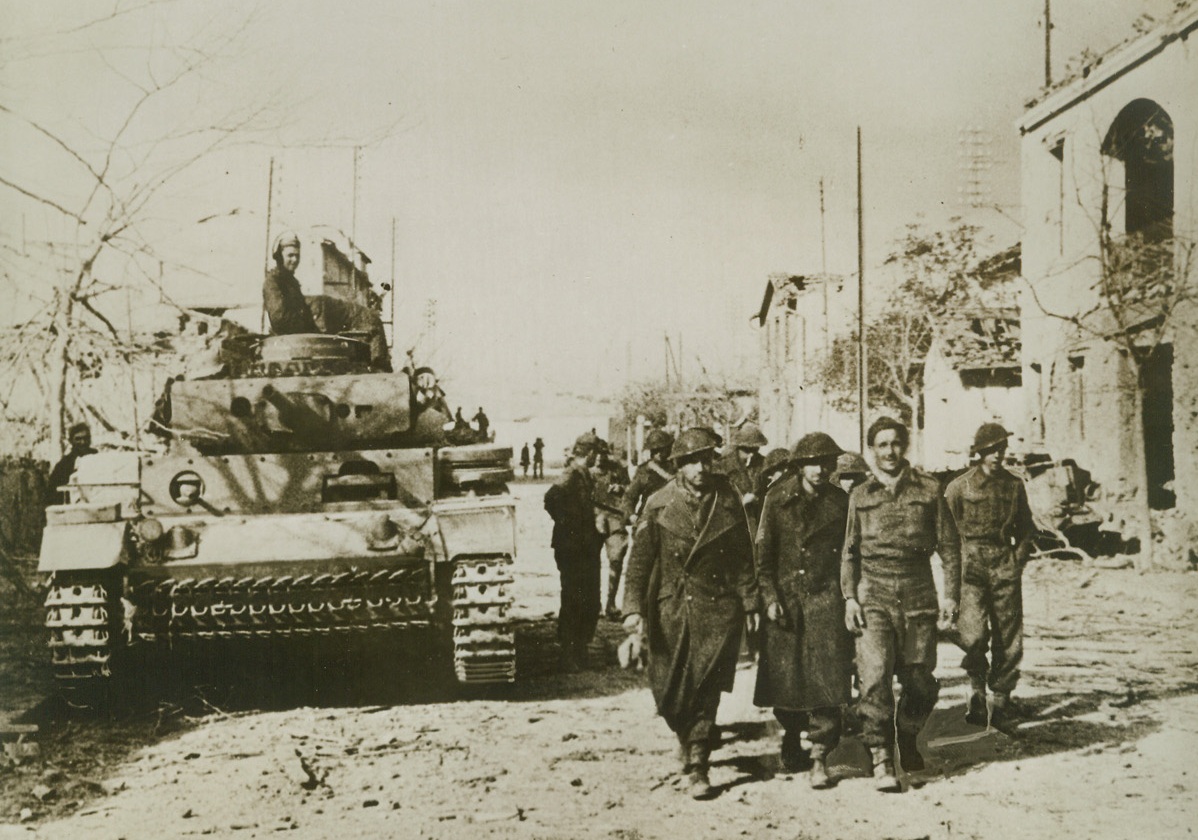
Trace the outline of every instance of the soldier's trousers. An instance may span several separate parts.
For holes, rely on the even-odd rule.
[[[783,744],[785,749],[788,743],[797,744],[800,732],[806,730],[812,746],[811,755],[817,758],[825,757],[839,742],[841,734],[842,718],[842,711],[840,707],[820,707],[809,710],[795,710],[780,708],[774,708],[774,715],[784,729]]]
[[[600,577],[601,565],[599,553],[600,544],[596,540],[595,548],[575,551],[563,549],[555,549],[555,558],[559,571],[561,586],[561,602],[558,618],[558,638],[563,650],[570,654],[580,654],[593,638],[600,611]]]
[[[684,715],[662,715],[670,729],[676,734],[680,742],[685,744],[700,743],[710,743],[722,692],[718,687],[704,686],[698,689],[698,693],[687,706],[689,712]]]
[[[619,530],[608,535],[604,542],[604,552],[607,558],[608,569],[607,582],[607,603],[614,606],[622,574],[630,537],[624,529],[620,528]]]
[[[958,643],[965,653],[962,666],[975,685],[987,684],[992,692],[1010,694],[1018,682],[1023,654],[1023,617],[1021,571],[1009,548],[1004,559],[987,567],[978,568],[962,582],[957,629]],[[988,649],[991,657],[987,663]]]
[[[862,741],[871,748],[892,746],[897,732],[913,737],[923,728],[938,698],[939,684],[935,677],[938,605],[936,591],[929,567],[925,573],[896,576],[864,575],[858,587],[858,598],[865,615],[866,626],[856,643],[860,690],[859,713],[862,720]],[[902,690],[896,713],[893,685],[896,676]]]

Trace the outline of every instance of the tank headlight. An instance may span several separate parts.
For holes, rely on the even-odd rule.
[[[198,535],[189,528],[177,525],[169,529],[166,533],[167,539],[164,553],[167,558],[174,560],[192,558],[198,555]]]
[[[134,527],[135,533],[140,542],[144,544],[153,543],[162,537],[165,529],[159,520],[152,518],[146,518],[137,522]]]

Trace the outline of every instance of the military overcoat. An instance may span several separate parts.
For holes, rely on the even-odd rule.
[[[748,524],[739,498],[723,477],[712,474],[710,488],[697,498],[681,486],[676,476],[648,500],[638,522],[626,578],[624,613],[643,616],[649,650],[649,679],[660,714],[685,718],[701,698],[700,689],[731,690],[746,612],[758,608]]]
[[[801,710],[841,705],[849,702],[853,641],[844,623],[844,605],[839,581],[840,563],[849,497],[839,487],[823,486],[813,496],[805,492],[798,475],[788,475],[775,484],[766,496],[756,540],[756,570],[763,607],[773,602],[782,605],[783,622],[765,621],[755,697],[756,705]]]

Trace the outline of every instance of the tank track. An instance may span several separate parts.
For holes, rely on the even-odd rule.
[[[297,576],[157,579],[139,582],[133,588],[132,597],[137,609],[136,628],[138,637],[147,641],[170,641],[178,639],[228,639],[252,637],[283,638],[369,632],[391,628],[428,626],[431,622],[431,602],[428,566]]]
[[[122,599],[122,577],[110,573],[56,573],[51,578],[45,603],[46,615],[45,625],[50,634],[49,643],[53,673],[60,687],[64,689],[84,688],[106,680],[112,675],[111,662],[114,649],[122,637],[125,611]]]
[[[515,633],[506,614],[514,599],[510,590],[513,579],[510,569],[513,560],[505,556],[485,556],[481,557],[460,557],[455,560],[451,581],[454,666],[458,681],[465,684],[510,683],[516,679]]]

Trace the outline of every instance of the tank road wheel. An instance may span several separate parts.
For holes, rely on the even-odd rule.
[[[55,680],[64,699],[72,705],[88,707],[101,703],[110,685],[113,672],[113,657],[125,640],[125,613],[123,599],[124,573],[119,569],[60,572],[52,574],[45,604],[51,663]]]

